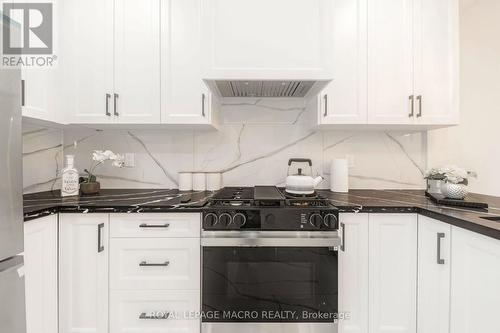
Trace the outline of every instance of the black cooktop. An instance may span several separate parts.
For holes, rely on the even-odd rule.
[[[236,207],[240,206],[255,207],[329,207],[331,205],[328,199],[315,192],[309,195],[295,195],[287,193],[285,189],[274,186],[257,186],[253,187],[225,187],[215,194],[209,201],[209,206],[231,206]]]

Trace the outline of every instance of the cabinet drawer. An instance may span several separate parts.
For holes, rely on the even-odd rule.
[[[111,237],[114,238],[126,237],[130,238],[163,237],[195,238],[200,236],[201,213],[168,213],[164,214],[110,214]]]
[[[198,318],[196,318],[195,312],[199,313],[200,309],[200,296],[199,291],[167,292],[148,291],[113,291],[110,295],[110,333],[128,333],[132,332],[151,333],[165,332],[174,333],[198,333],[200,330],[200,323]],[[156,316],[162,319],[149,319]],[[169,313],[168,317],[163,315]]]
[[[143,289],[161,289],[165,290],[180,289],[200,289],[200,240],[192,238],[179,239],[173,238],[144,239],[116,238],[110,240],[110,260],[112,264],[110,268],[110,289],[138,290]]]

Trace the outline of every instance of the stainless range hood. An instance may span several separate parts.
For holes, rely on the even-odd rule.
[[[327,85],[329,81],[295,80],[211,80],[207,82],[210,87],[219,97],[226,98],[276,98],[307,98],[316,94]]]
[[[229,81],[225,80],[223,81],[215,81],[216,86],[222,98],[223,97],[280,97],[284,98],[291,97],[297,97],[302,98],[306,96],[313,86],[315,82],[313,81]]]

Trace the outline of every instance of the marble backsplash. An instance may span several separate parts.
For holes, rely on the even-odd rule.
[[[219,171],[223,173],[224,185],[284,185],[287,172],[287,160],[292,157],[305,157],[313,159],[313,175],[322,175],[326,178],[320,187],[328,189],[330,163],[332,159],[351,155],[353,164],[350,169],[350,188],[398,189],[405,188],[424,189],[423,172],[426,168],[427,136],[425,132],[414,133],[370,131],[317,131],[308,126],[311,117],[301,101],[270,99],[262,100],[258,99],[248,100],[225,100],[221,108],[223,123],[220,131],[182,130],[97,130],[81,127],[72,127],[64,130],[45,128],[24,124],[24,189],[26,193],[59,188],[58,174],[62,166],[64,154],[76,154],[76,166],[81,171],[91,164],[91,151],[97,149],[109,149],[119,153],[135,153],[135,167],[118,169],[108,165],[101,166],[97,171],[103,188],[176,188],[178,171]]]

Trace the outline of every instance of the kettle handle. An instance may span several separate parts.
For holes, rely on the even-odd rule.
[[[298,163],[308,163],[312,168],[312,161],[311,159],[299,158],[290,158],[288,162],[288,166],[292,166],[290,165],[295,162]]]

